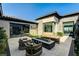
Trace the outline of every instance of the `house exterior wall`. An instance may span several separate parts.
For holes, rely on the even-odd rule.
[[[6,35],[7,33],[8,38],[10,38],[10,23],[14,23],[21,24],[27,24],[25,25],[29,24],[30,26],[29,33],[33,35],[37,34],[37,28],[33,29],[31,28],[32,24],[34,27],[36,24],[25,23],[21,22],[10,21],[0,20],[0,27],[1,27],[5,28],[3,29],[6,30]]]
[[[30,24],[30,34],[34,36],[38,34],[37,33],[38,25],[34,24]]]
[[[40,35],[50,36],[54,36],[55,34],[53,33],[62,32],[63,32],[63,22],[65,22],[74,21],[74,25],[78,19],[78,15],[75,16],[67,17],[63,17],[65,18],[60,19],[60,21],[58,21],[59,19],[57,17],[53,16],[47,17],[36,21],[38,24],[39,25],[35,24],[28,23],[18,22],[10,21],[0,20],[0,27],[4,27],[5,31],[6,29],[6,33],[8,36],[9,39],[10,37],[10,23],[14,23],[23,24],[27,24],[25,25],[29,24],[30,25],[30,29],[29,33],[33,35],[37,35],[42,36]],[[55,22],[55,25],[53,29],[53,32],[44,32],[43,29],[43,23],[47,23],[45,22]]]
[[[66,17],[59,19],[58,18],[54,16],[45,18],[38,20],[37,19],[38,25],[38,35],[53,36],[57,34],[54,34],[58,32],[63,32],[63,22],[67,22],[74,21],[74,25],[78,19],[78,15],[75,16]],[[53,22],[52,21],[56,22],[55,25],[54,29],[53,27],[54,31],[52,32],[44,32],[43,29],[43,23],[49,22]]]
[[[58,31],[58,24],[59,20],[58,22],[59,19],[56,17],[53,18],[57,21],[56,22],[54,29],[54,32],[57,33]]]
[[[74,25],[78,19],[78,16],[70,16],[72,17],[67,17],[60,19],[59,23],[58,24],[58,32],[63,32],[63,22],[67,22],[74,21]]]
[[[55,28],[53,28],[54,31],[52,32],[44,32],[43,29],[43,23],[50,22],[57,22],[59,20],[54,16],[49,16],[51,17],[47,17],[36,21],[38,24],[38,35],[42,36],[40,35],[49,36],[53,36],[53,32],[55,32],[58,30],[56,29],[57,27],[57,25],[55,25]],[[55,30],[56,30],[56,31],[55,31]]]
[[[0,27],[1,27],[5,28],[3,29],[6,30],[6,35],[7,33],[8,38],[10,38],[10,22],[8,21],[0,20]]]

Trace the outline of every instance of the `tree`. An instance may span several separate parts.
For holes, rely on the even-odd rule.
[[[4,27],[0,27],[0,54],[5,52],[6,46],[7,48],[7,36],[5,32],[7,32],[2,28]]]
[[[79,56],[79,29],[78,27],[75,31],[75,42],[74,40],[75,45],[75,49],[74,49],[77,56]]]

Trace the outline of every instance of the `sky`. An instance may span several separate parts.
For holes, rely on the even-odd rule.
[[[20,18],[26,20],[35,21],[35,19],[39,17],[47,14],[56,12],[60,15],[64,15],[73,13],[78,12],[79,12],[79,4],[75,3],[3,3],[2,5],[3,13],[4,15],[11,16],[18,18]]]

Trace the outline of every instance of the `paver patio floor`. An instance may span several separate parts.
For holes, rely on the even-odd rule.
[[[56,44],[55,43],[55,47],[50,50],[49,50],[45,48],[43,48],[43,52],[42,52],[41,56],[68,56],[71,44],[73,38],[69,37],[68,37],[64,43]],[[18,50],[18,42],[19,38],[10,38],[12,39],[8,39],[8,40],[10,51],[11,56],[25,56],[25,52],[26,54],[25,50]]]

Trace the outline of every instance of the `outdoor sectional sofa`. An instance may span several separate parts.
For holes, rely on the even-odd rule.
[[[38,43],[37,45],[36,43],[32,45],[26,45],[26,50],[25,48],[26,52],[26,56],[37,56],[41,55],[42,51],[42,43]]]
[[[30,42],[31,42],[31,40],[27,40],[27,38],[21,38],[23,39],[19,39],[19,50],[25,50],[26,46],[25,47],[25,43]]]

